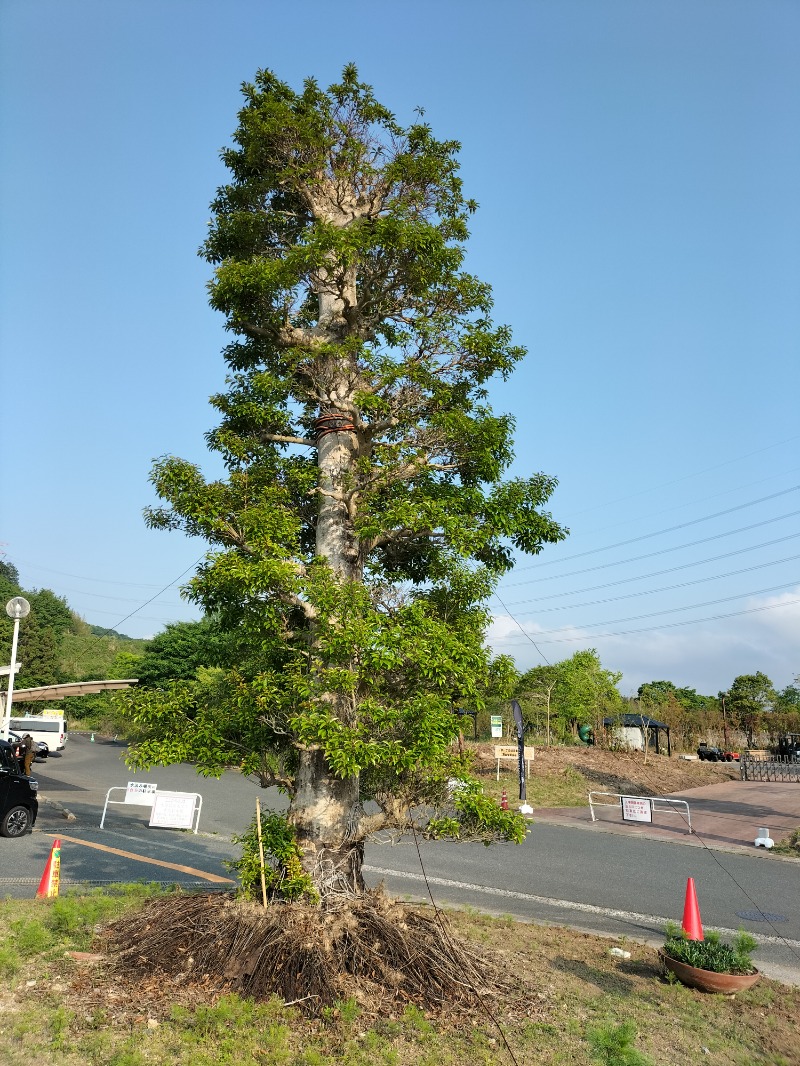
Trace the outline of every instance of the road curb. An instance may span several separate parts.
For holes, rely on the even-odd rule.
[[[73,822],[77,820],[75,814],[70,811],[60,803],[41,794],[38,794],[38,803],[53,809],[59,812],[66,821]]]

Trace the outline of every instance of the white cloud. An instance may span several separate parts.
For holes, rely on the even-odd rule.
[[[752,598],[743,605],[742,611],[752,612],[651,631],[630,632],[604,636],[577,628],[565,629],[557,643],[544,634],[545,627],[522,621],[523,632],[510,615],[496,615],[488,633],[488,642],[495,652],[513,655],[520,669],[525,670],[544,661],[534,646],[534,641],[551,663],[566,658],[581,648],[596,647],[605,668],[624,672],[620,687],[624,695],[633,694],[641,683],[654,680],[672,680],[676,685],[692,687],[702,694],[711,695],[728,688],[736,676],[762,670],[779,689],[790,683],[800,671],[800,586],[781,594]]]

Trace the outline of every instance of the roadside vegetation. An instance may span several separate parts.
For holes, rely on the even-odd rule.
[[[59,1066],[224,1066],[247,1064],[291,1066],[429,1066],[539,1064],[660,1066],[722,1062],[736,1066],[790,1066],[798,1061],[796,1020],[800,1013],[800,991],[764,979],[752,989],[733,998],[703,994],[665,980],[654,947],[458,911],[447,911],[448,926],[477,951],[490,955],[501,968],[506,990],[487,988],[469,1009],[424,1012],[411,1005],[379,1014],[374,1003],[350,998],[310,1015],[274,999],[259,1003],[230,993],[218,975],[197,973],[190,979],[166,979],[158,972],[137,975],[115,972],[107,956],[103,930],[120,915],[137,911],[158,889],[138,885],[64,896],[52,902],[9,900],[0,903],[0,1044],[6,1066],[25,1066],[36,1061]],[[614,945],[630,953],[630,959],[611,956]]]

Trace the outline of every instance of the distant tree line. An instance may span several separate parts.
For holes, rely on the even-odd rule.
[[[800,732],[800,675],[781,690],[762,672],[736,676],[728,689],[709,696],[665,679],[641,684],[635,697],[624,697],[619,690],[622,674],[604,667],[595,649],[584,649],[557,663],[538,666],[520,674],[506,658],[498,662],[493,688],[475,711],[478,737],[490,738],[490,715],[503,714],[507,727],[511,724],[510,698],[519,700],[530,738],[538,743],[578,743],[581,726],[588,726],[597,740],[604,738],[603,719],[627,713],[640,713],[670,725],[674,746],[689,751],[702,739],[721,742],[726,731],[733,744],[753,746],[761,739],[772,743],[785,732]],[[31,604],[31,613],[20,628],[18,659],[24,665],[14,685],[18,688],[80,680],[136,677],[144,689],[165,689],[175,682],[195,682],[195,699],[213,699],[218,677],[230,667],[257,670],[258,649],[249,648],[211,615],[198,621],[170,623],[150,641],[133,639],[112,629],[89,625],[69,607],[65,599],[48,589],[25,590],[20,585],[18,571],[10,562],[0,560],[0,597],[25,596]],[[114,731],[124,731],[119,702],[109,693],[63,701],[69,716],[93,722],[114,719]],[[10,648],[12,622],[1,612],[0,639]]]
[[[3,607],[12,597],[22,596],[29,601],[32,610],[19,627],[17,658],[22,667],[15,679],[15,690],[47,685],[89,680],[131,677],[146,642],[89,624],[70,608],[66,600],[49,589],[22,588],[17,567],[7,560],[0,560],[0,603]],[[107,693],[96,696],[68,699],[61,704],[70,717],[90,717],[99,710],[107,711],[110,705]],[[5,650],[0,656],[7,663],[11,648],[13,623],[3,609],[0,613],[0,643]],[[15,706],[26,710],[24,701],[15,700]],[[39,705],[30,703],[27,709],[36,710]]]

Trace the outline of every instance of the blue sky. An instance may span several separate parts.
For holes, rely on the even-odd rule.
[[[179,0],[5,0],[0,34],[0,142],[3,146],[0,287],[2,510],[0,549],[19,569],[24,587],[52,587],[89,621],[141,637],[196,612],[177,593],[204,545],[143,526],[151,459],[173,453],[219,472],[202,439],[215,420],[206,399],[224,383],[222,320],[206,307],[207,265],[197,257],[216,187],[225,179],[218,153],[235,130],[241,83],[266,66],[297,87],[307,75],[329,85],[349,60],[404,123],[420,105],[438,136],[460,139],[465,192],[480,202],[469,247],[469,267],[494,287],[497,320],[509,323],[530,354],[509,382],[492,389],[493,404],[517,417],[515,475],[540,469],[560,479],[550,510],[572,530],[567,542],[521,564],[499,587],[491,641],[525,668],[595,646],[627,695],[645,680],[667,678],[712,694],[739,674],[763,670],[781,687],[800,671],[800,427],[798,423],[800,308],[800,7],[791,0],[542,0],[352,3]]]

